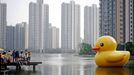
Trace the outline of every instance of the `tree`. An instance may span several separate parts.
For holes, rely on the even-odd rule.
[[[78,54],[83,55],[81,54],[86,54],[86,55],[90,53],[91,51],[91,45],[90,45],[87,43],[83,43],[81,44],[80,53]]]
[[[130,51],[130,54],[133,55],[134,55],[134,43],[130,42],[127,42],[125,45],[127,51]]]
[[[123,44],[118,44],[117,46],[117,50],[124,50],[125,49],[125,45]]]

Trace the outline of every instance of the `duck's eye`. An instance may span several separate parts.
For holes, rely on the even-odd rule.
[[[100,46],[103,47],[104,45],[104,43],[100,43]]]

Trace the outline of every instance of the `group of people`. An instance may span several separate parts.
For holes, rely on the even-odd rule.
[[[4,51],[0,52],[0,64],[10,63],[15,62],[26,61],[30,61],[31,56],[31,52],[27,50],[23,51],[20,51],[14,50],[12,51]]]

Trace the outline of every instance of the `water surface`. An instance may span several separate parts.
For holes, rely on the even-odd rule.
[[[12,75],[134,75],[134,69],[133,67],[129,68],[126,67],[122,68],[105,68],[97,67],[94,62],[93,57],[85,56],[86,57],[79,56],[72,54],[41,54],[37,53],[39,54],[32,54],[32,58],[31,61],[40,61],[43,63],[40,65],[36,66],[36,71],[33,71],[32,65],[31,67],[27,66],[22,66],[22,70],[20,71],[15,70],[15,67],[10,67],[9,66],[10,70],[7,75],[9,74]]]

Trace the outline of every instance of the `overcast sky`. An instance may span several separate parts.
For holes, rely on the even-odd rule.
[[[29,2],[36,2],[36,0],[1,0],[1,2],[7,3],[7,24],[9,25],[13,25],[13,26],[17,23],[24,22],[28,22],[29,12],[28,14],[29,10],[28,12],[29,8]],[[52,26],[57,26],[55,27],[62,28],[60,27],[61,25],[61,6],[62,2],[64,2],[69,3],[71,0],[44,0],[44,4],[49,4],[49,22],[52,23]],[[82,38],[83,36],[82,32],[83,33],[84,18],[83,20],[84,15],[83,12],[84,14],[84,6],[91,6],[93,4],[97,4],[98,8],[99,6],[99,0],[72,0],[74,1],[75,1],[76,4],[80,4],[81,8],[80,6],[81,10],[81,30],[82,28],[81,32],[82,36],[81,34]]]

